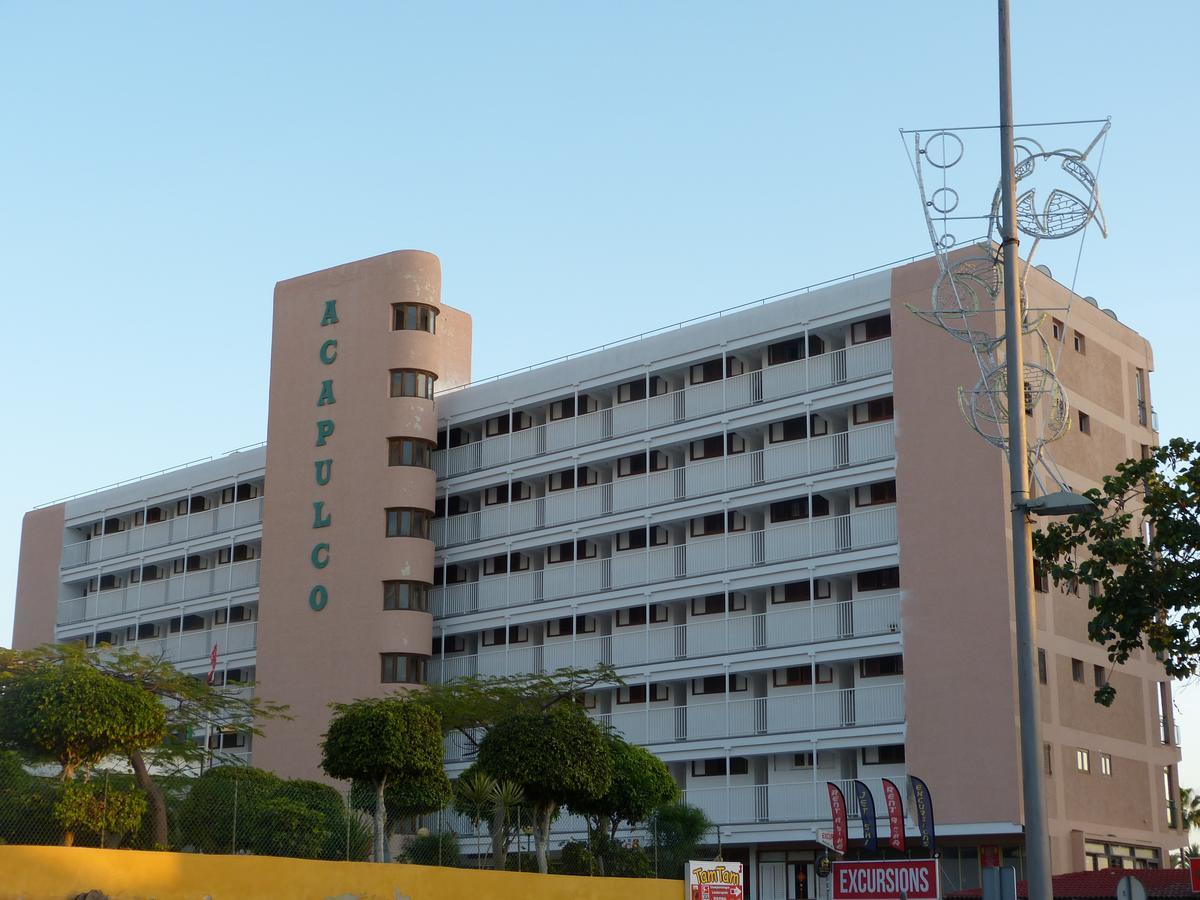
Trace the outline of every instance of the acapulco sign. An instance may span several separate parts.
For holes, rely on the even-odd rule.
[[[937,860],[889,860],[885,861],[837,861],[833,863],[832,880],[832,900],[892,900],[903,895],[910,900],[936,900],[940,896]]]

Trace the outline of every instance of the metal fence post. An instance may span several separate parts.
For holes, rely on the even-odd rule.
[[[352,788],[347,788],[345,796],[345,801],[346,807],[345,814],[346,822],[345,845],[345,856],[346,862],[350,860],[351,822],[352,811],[351,794]]]
[[[104,793],[102,803],[100,844],[100,848],[104,850],[105,844],[107,817],[107,804],[109,784],[109,772],[105,769],[105,774]]]
[[[238,786],[239,780],[235,778],[234,781],[233,807],[232,822],[231,853],[236,855],[237,827],[238,797]]]

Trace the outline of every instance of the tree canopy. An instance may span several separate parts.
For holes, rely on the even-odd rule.
[[[1092,618],[1087,629],[1091,640],[1106,647],[1111,661],[1121,665],[1143,645],[1159,657],[1169,675],[1180,679],[1200,672],[1200,443],[1177,438],[1149,453],[1144,459],[1128,459],[1117,466],[1114,474],[1104,478],[1102,487],[1084,492],[1096,506],[1035,532],[1033,540],[1036,559],[1055,583],[1088,590]],[[1107,683],[1096,690],[1096,701],[1110,706],[1116,690]]]
[[[631,825],[645,821],[660,807],[679,798],[679,789],[664,762],[644,748],[627,742],[616,733],[608,732],[605,736],[605,742],[612,764],[612,779],[609,789],[593,800],[577,801],[571,805],[571,811],[588,817],[592,822],[594,829],[603,835],[614,837],[622,821]]]
[[[507,717],[493,725],[479,746],[478,767],[498,781],[510,781],[520,786],[535,818],[535,839],[539,870],[545,874],[548,866],[547,853],[550,825],[560,806],[580,806],[597,801],[611,787],[613,763],[602,732],[576,704],[559,704],[539,712],[525,712]]]
[[[376,861],[384,861],[386,853],[386,790],[389,784],[434,776],[443,769],[443,749],[441,725],[437,713],[430,707],[414,702],[409,695],[359,700],[349,704],[333,704],[334,714],[322,744],[322,768],[330,777],[374,785],[376,797],[374,812],[374,848]]]

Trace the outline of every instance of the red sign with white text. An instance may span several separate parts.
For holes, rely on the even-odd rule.
[[[832,815],[833,834],[832,847],[836,853],[845,854],[847,847],[847,838],[848,834],[846,805],[844,795],[838,785],[828,781],[827,785]]]
[[[1001,851],[999,845],[980,845],[979,850],[980,868],[997,868],[1001,866]]]
[[[889,826],[889,847],[903,853],[906,848],[903,804],[900,793],[894,783],[888,779],[883,779],[882,783]]]
[[[1193,893],[1200,893],[1200,858],[1191,858],[1189,862],[1191,889]]]
[[[832,900],[892,900],[903,895],[910,900],[939,900],[939,874],[936,860],[891,860],[887,861],[834,861],[832,875]]]

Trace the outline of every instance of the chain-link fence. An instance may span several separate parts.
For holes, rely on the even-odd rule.
[[[196,776],[154,774],[141,784],[132,773],[112,768],[94,768],[64,783],[56,766],[34,766],[10,752],[0,752],[0,842],[12,844],[58,844],[121,849],[156,849],[213,854],[253,854],[329,860],[369,861],[373,859],[374,792],[282,777],[244,766],[218,766]],[[689,806],[665,808],[637,827],[621,826],[613,835],[565,812],[554,819],[545,851],[547,870],[561,874],[682,879],[689,858],[711,858],[718,850],[719,836],[705,817]],[[431,814],[411,815],[387,808],[384,862],[539,872],[537,824],[530,808],[516,803],[497,817],[494,808],[467,813],[452,807]]]

